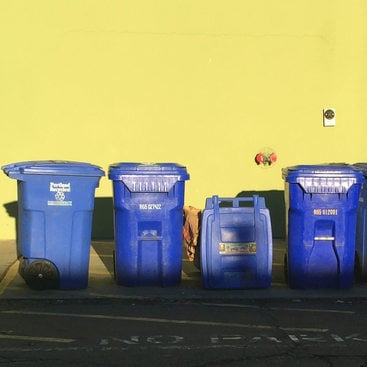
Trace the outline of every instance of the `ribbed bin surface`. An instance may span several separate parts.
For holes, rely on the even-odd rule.
[[[5,174],[18,181],[18,228],[17,249],[21,264],[20,273],[30,287],[38,289],[46,288],[75,289],[85,288],[88,283],[89,262],[92,220],[94,205],[94,195],[100,179],[105,173],[98,167],[88,163],[64,161],[31,161],[10,164],[2,167]]]
[[[353,285],[354,273],[356,217],[360,188],[363,181],[363,175],[349,165],[343,164],[329,164],[327,165],[301,165],[283,169],[283,177],[285,181],[285,196],[287,216],[288,243],[286,259],[286,270],[290,288],[348,288]]]
[[[201,260],[201,269],[204,288],[267,288],[271,285],[272,263],[272,236],[270,216],[269,211],[265,206],[264,198],[256,196],[249,198],[221,198],[214,196],[206,200],[206,204],[202,219],[200,252]]]
[[[115,276],[118,284],[129,286],[172,286],[181,283],[183,227],[183,212],[185,180],[189,179],[186,168],[174,163],[164,163],[148,164],[123,162],[111,165],[109,171],[109,177],[113,182],[115,223]]]

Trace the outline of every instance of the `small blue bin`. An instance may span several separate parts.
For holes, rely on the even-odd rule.
[[[114,203],[115,251],[115,276],[118,284],[128,286],[173,286],[181,283],[183,227],[183,212],[185,180],[190,179],[185,167],[175,163],[160,163],[150,164],[122,162],[113,164],[109,168],[109,177],[113,182]]]
[[[207,199],[202,218],[200,249],[202,281],[205,288],[241,289],[260,288],[266,288],[271,285],[273,244],[271,224],[269,211],[266,207],[264,198],[256,196],[248,198],[220,198],[216,196]]]
[[[54,288],[63,289],[79,289],[87,287],[88,279],[92,219],[94,206],[94,193],[99,184],[100,177],[105,174],[101,169],[88,163],[64,161],[31,161],[10,164],[2,167],[4,173],[18,182],[18,223],[17,250],[20,263],[19,272],[31,288],[38,289]]]
[[[354,281],[355,242],[357,207],[363,176],[360,172],[345,164],[326,164],[324,165],[302,165],[286,168],[282,170],[285,187],[285,193],[288,245],[285,260],[285,268],[290,288],[350,288]]]
[[[359,200],[359,204],[357,214],[356,246],[356,267],[357,273],[360,279],[366,281],[367,279],[367,163],[357,163],[352,166],[357,169],[361,171],[365,179],[362,186],[361,193]]]

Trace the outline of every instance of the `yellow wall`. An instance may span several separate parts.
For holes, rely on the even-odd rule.
[[[287,0],[227,1],[191,0],[130,0],[86,1],[14,0],[0,2],[0,77],[1,165],[24,160],[61,159],[90,162],[102,166],[107,172],[109,164],[119,161],[151,161],[178,162],[187,166],[191,179],[186,185],[186,203],[202,208],[206,197],[213,195],[232,196],[243,190],[283,189],[281,168],[300,163],[344,162],[367,161],[366,139],[367,125],[367,2],[363,0]],[[14,218],[9,217],[3,205],[16,200],[16,182],[0,174],[0,238],[15,238]],[[267,169],[255,165],[254,156],[263,147],[272,147],[278,155],[278,163]],[[322,110],[325,106],[336,108],[337,125],[331,129],[322,127]],[[95,195],[109,198],[112,194],[111,183],[105,176]]]

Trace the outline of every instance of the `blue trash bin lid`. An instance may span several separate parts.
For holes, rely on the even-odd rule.
[[[43,160],[39,161],[27,161],[14,163],[1,167],[5,174],[12,178],[21,179],[25,175],[51,175],[74,176],[95,176],[99,177],[105,175],[104,171],[99,167],[89,163],[69,161],[53,160]]]
[[[145,163],[123,162],[112,164],[109,167],[109,178],[116,181],[121,180],[130,176],[175,176],[177,181],[182,181],[190,179],[186,167],[176,163]]]
[[[320,165],[299,165],[281,169],[283,177],[288,183],[300,184],[306,192],[313,193],[346,193],[353,184],[360,184],[363,182],[364,178],[361,172],[347,164],[322,164]]]

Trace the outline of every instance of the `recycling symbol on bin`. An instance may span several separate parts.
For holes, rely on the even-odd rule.
[[[58,201],[63,201],[65,199],[65,195],[63,191],[62,193],[61,189],[59,192],[58,190],[55,194],[55,199]]]

